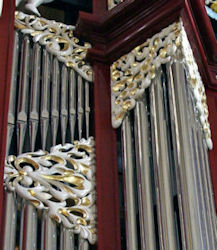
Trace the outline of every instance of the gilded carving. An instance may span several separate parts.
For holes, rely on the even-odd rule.
[[[4,183],[8,190],[16,192],[18,195],[32,203],[36,208],[48,210],[48,215],[59,223],[62,222],[65,227],[73,229],[74,233],[79,233],[82,238],[88,239],[90,243],[94,244],[96,240],[96,217],[95,194],[95,167],[94,163],[95,159],[94,146],[94,141],[92,137],[87,140],[83,139],[72,144],[59,145],[52,147],[50,153],[40,150],[33,153],[25,153],[18,156],[9,156],[5,163]]]
[[[200,119],[205,135],[208,147],[212,149],[211,133],[208,120],[208,111],[204,86],[201,79],[187,36],[181,21],[180,22],[174,23],[153,36],[153,37],[146,40],[146,42],[132,50],[131,52],[125,55],[111,65],[111,86],[112,98],[111,102],[112,108],[112,124],[114,128],[119,127],[128,111],[133,109],[135,107],[136,101],[143,97],[144,92],[147,87],[149,87],[155,77],[157,69],[163,64],[177,60],[183,62],[189,82],[193,90],[197,109],[200,115]]]
[[[44,18],[33,16],[35,15],[27,15],[21,12],[15,12],[15,28],[20,31],[24,34],[29,34],[32,38],[35,43],[37,42],[46,47],[47,51],[54,55],[68,67],[72,68],[76,71],[85,79],[89,81],[93,81],[93,74],[92,67],[85,61],[87,50],[92,46],[87,42],[81,43],[78,38],[75,37],[73,33],[74,30],[74,26],[67,25],[55,21],[51,21]]]

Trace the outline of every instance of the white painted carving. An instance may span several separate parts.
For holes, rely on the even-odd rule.
[[[24,8],[29,11],[39,16],[40,16],[40,14],[37,8],[42,4],[48,3],[53,1],[55,0],[16,0],[16,7],[20,5],[22,3],[24,4]]]
[[[28,34],[33,37],[33,42],[37,42],[46,47],[49,52],[54,55],[61,61],[65,63],[67,67],[70,67],[77,71],[82,77],[88,81],[93,81],[93,76],[92,67],[85,61],[87,50],[92,46],[86,42],[81,44],[78,38],[74,36],[74,26],[66,25],[62,23],[48,20],[44,18],[38,17],[32,15],[28,15],[21,12],[16,12],[15,17],[15,27],[19,30],[24,34]]]
[[[0,0],[0,18],[2,14],[3,4],[3,0]]]
[[[126,0],[108,0],[108,9],[111,10],[112,9],[121,3],[125,1]]]
[[[112,106],[112,124],[115,129],[120,126],[127,112],[135,107],[136,101],[142,97],[146,88],[149,87],[156,74],[156,70],[163,64],[170,62],[172,63],[175,59],[183,62],[186,70],[188,80],[193,90],[197,109],[200,115],[200,121],[202,125],[206,139],[208,147],[212,149],[211,133],[208,118],[208,109],[206,101],[205,89],[195,60],[185,31],[181,21],[169,26],[158,33],[141,45],[132,50],[132,51],[115,62],[111,67],[111,72],[112,80],[111,84],[112,98],[111,102]]]
[[[16,157],[10,155],[5,163],[4,183],[9,190],[15,192],[23,198],[29,201],[39,209],[47,209],[50,217],[54,219],[59,223],[62,222],[65,227],[73,229],[74,233],[79,233],[82,238],[88,239],[90,243],[94,244],[96,240],[96,217],[95,194],[95,169],[94,160],[95,156],[94,149],[94,141],[92,137],[87,140],[83,139],[72,144],[59,145],[52,147],[50,153],[41,150],[33,153],[25,153]]]

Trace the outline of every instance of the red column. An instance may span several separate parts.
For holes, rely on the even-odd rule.
[[[117,157],[116,134],[111,125],[111,109],[110,86],[110,66],[98,62],[94,62],[94,108],[95,130],[96,152],[96,167],[97,199],[97,218],[98,250],[121,250],[120,241],[120,221],[118,177]]]
[[[14,0],[3,0],[3,10],[2,15],[0,18],[0,214],[2,215],[2,208],[3,182],[4,164],[6,144],[7,129],[8,109],[9,98],[10,84],[11,71],[12,55],[13,40],[14,20]],[[0,215],[0,226],[2,217]]]

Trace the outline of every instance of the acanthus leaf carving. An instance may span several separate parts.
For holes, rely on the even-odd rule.
[[[111,98],[112,112],[112,124],[114,128],[118,128],[121,124],[128,111],[133,109],[135,107],[137,100],[142,98],[146,88],[149,87],[156,75],[156,71],[161,65],[169,62],[171,63],[177,60],[183,63],[186,71],[187,77],[194,94],[196,106],[199,113],[201,124],[206,138],[207,146],[211,149],[212,147],[211,132],[208,120],[208,108],[206,102],[206,97],[205,90],[192,50],[182,23],[181,21],[174,23],[160,31],[141,45],[138,46],[129,53],[125,55],[111,65],[111,90],[112,94]]]
[[[83,139],[72,144],[59,145],[52,147],[50,153],[41,150],[31,153],[25,153],[18,156],[9,156],[5,163],[4,182],[8,190],[15,192],[21,197],[30,202],[38,209],[44,209],[48,210],[48,215],[59,223],[62,222],[65,227],[73,229],[73,233],[79,233],[82,238],[87,239],[93,244],[96,242],[96,217],[95,194],[95,167],[94,163],[95,159],[94,146],[94,141],[92,137],[87,140]]]

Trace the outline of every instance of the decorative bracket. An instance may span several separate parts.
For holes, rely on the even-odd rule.
[[[92,82],[93,80],[93,74],[92,67],[86,62],[86,58],[87,50],[92,46],[88,43],[81,44],[78,38],[74,36],[73,32],[74,30],[74,26],[66,25],[62,23],[45,19],[46,18],[37,17],[33,15],[28,15],[17,11],[15,14],[15,28],[20,31],[24,34],[29,34],[33,38],[33,42],[37,42],[46,48],[48,52],[54,55],[68,67],[72,68],[80,74],[85,80]]]
[[[211,131],[208,119],[208,107],[207,107],[205,90],[192,50],[182,23],[181,21],[172,24],[158,33],[141,45],[132,50],[132,51],[115,62],[111,67],[111,75],[112,79],[111,86],[112,97],[111,101],[112,105],[112,124],[114,128],[118,128],[121,124],[128,111],[133,109],[135,107],[137,100],[142,98],[146,88],[149,87],[156,75],[156,70],[163,64],[177,60],[183,62],[186,71],[187,77],[194,94],[196,106],[199,113],[201,125],[202,125],[208,148],[212,149]]]
[[[94,141],[92,137],[87,140],[83,139],[72,144],[59,145],[52,147],[50,153],[41,150],[31,153],[27,153],[17,156],[9,156],[5,164],[4,182],[8,190],[16,192],[20,196],[33,204],[36,208],[48,210],[48,215],[59,223],[62,222],[65,227],[73,229],[74,233],[79,233],[82,238],[88,239],[91,244],[96,243],[96,216],[95,193],[95,167],[94,163],[95,159],[94,146]]]

